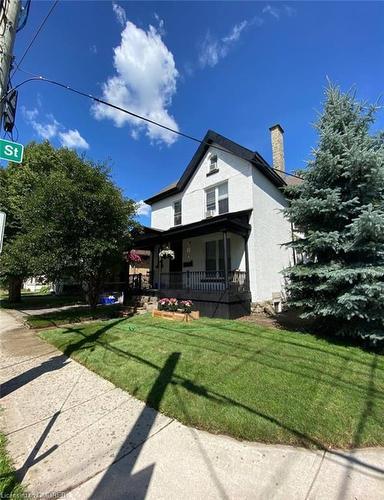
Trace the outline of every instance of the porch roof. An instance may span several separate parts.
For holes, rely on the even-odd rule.
[[[141,249],[150,248],[157,244],[161,244],[167,241],[194,237],[221,231],[228,231],[246,237],[248,236],[251,228],[249,223],[249,219],[252,209],[242,211],[225,213],[217,216],[192,223],[173,227],[166,231],[156,230],[152,228],[144,227],[144,232],[135,239],[135,247]]]

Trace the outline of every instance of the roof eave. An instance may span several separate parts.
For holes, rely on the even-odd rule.
[[[165,190],[145,200],[145,203],[149,205],[183,191],[192,176],[203,156],[211,145],[215,143],[219,144],[222,148],[227,149],[229,153],[240,157],[247,161],[249,161],[257,168],[274,184],[278,187],[282,187],[286,185],[285,180],[273,170],[260,154],[252,151],[209,129],[205,136],[176,185],[169,190]]]

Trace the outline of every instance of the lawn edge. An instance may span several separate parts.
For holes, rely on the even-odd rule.
[[[159,413],[191,429],[195,429],[201,431],[217,436],[222,436],[236,440],[238,442],[244,443],[259,444],[270,446],[286,446],[298,449],[323,451],[331,453],[338,451],[343,453],[353,451],[384,449],[384,444],[374,445],[367,445],[361,448],[330,446],[322,445],[317,446],[313,444],[306,446],[294,444],[284,441],[269,441],[265,440],[251,441],[238,436],[213,429],[197,425],[192,426],[190,423],[180,420],[173,415],[165,411],[161,411],[155,410]],[[145,404],[149,408],[154,409],[147,404],[146,401],[132,394],[109,378],[105,377],[98,373],[89,366],[74,357],[69,356],[69,358],[104,380],[106,380],[115,387],[123,391],[133,398]],[[64,354],[64,350],[61,349],[41,336],[41,334],[60,329],[65,327],[65,325],[61,325],[57,327],[53,327],[35,330],[40,339],[49,344]],[[111,318],[104,321],[115,321],[119,318]],[[89,321],[89,323],[101,322],[103,320],[99,320]],[[273,327],[262,327],[272,331]],[[76,325],[85,324],[85,322],[81,322]],[[287,332],[296,333],[294,332],[286,329]],[[71,322],[70,326],[74,326],[75,324]]]

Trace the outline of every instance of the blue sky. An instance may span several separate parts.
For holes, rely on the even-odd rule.
[[[355,84],[359,98],[374,101],[384,92],[384,2],[151,2],[65,1],[61,0],[23,62],[24,69],[71,85],[131,109],[201,139],[209,128],[262,154],[267,160],[271,160],[269,125],[279,122],[285,130],[286,163],[288,172],[303,167],[316,143],[316,135],[312,125],[321,106],[327,76],[346,90]],[[48,138],[57,146],[62,144],[76,148],[94,160],[110,162],[114,179],[128,197],[141,201],[179,177],[196,149],[195,143],[127,119],[126,115],[93,105],[88,100],[47,84],[33,82],[20,88],[17,121],[20,143]],[[18,33],[15,46],[16,60],[20,57],[40,22],[50,8],[50,2],[33,0],[27,26]],[[13,78],[14,84],[28,77],[19,71]],[[377,127],[384,128],[383,112],[379,112]],[[142,223],[149,223],[143,207]]]

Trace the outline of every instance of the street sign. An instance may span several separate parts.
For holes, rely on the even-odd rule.
[[[5,226],[6,218],[6,213],[1,211],[0,212],[0,254],[2,251],[3,242]]]
[[[23,158],[23,154],[24,146],[21,144],[1,139],[0,138],[0,159],[11,161],[17,163],[21,163]]]

